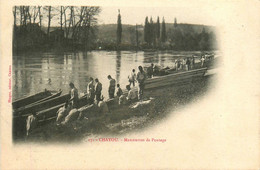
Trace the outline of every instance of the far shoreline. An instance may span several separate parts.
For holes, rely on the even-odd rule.
[[[48,52],[55,53],[70,53],[81,52],[85,53],[92,52],[129,52],[135,53],[142,52],[177,52],[175,53],[182,52],[186,52],[203,53],[209,53],[213,52],[220,51],[219,49],[207,50],[201,51],[203,50],[182,50],[164,49],[149,49],[133,50],[135,49],[129,50],[122,49],[120,50],[100,49],[87,50],[87,51],[80,49],[73,50],[69,49],[65,50],[65,48],[61,49],[60,49],[54,48],[56,49],[37,49],[23,50],[19,50],[13,51],[13,56],[18,55],[28,54],[33,53],[38,53],[36,52],[43,53],[50,53]]]

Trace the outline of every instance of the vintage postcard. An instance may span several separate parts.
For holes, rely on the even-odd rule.
[[[100,1],[92,2],[66,1],[25,1],[1,2],[1,63],[1,169],[8,169],[256,169],[260,169],[259,127],[260,41],[260,1],[221,1],[217,2],[188,0],[184,1],[157,0],[127,1]]]

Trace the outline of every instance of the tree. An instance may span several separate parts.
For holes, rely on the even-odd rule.
[[[42,17],[41,10],[41,6],[38,6],[38,10],[39,16],[38,14],[39,20],[39,25],[41,29],[42,21]]]
[[[160,37],[160,20],[158,15],[157,19],[156,30],[156,37],[159,41]]]
[[[122,32],[122,28],[121,19],[120,10],[118,10],[119,14],[118,13],[117,27],[117,45],[121,44]]]
[[[144,41],[147,43],[149,43],[149,24],[148,17],[146,17],[145,20],[144,33]]]
[[[60,28],[62,31],[63,22],[63,18],[62,20],[63,16],[63,8],[65,7],[61,6],[60,7]]]
[[[177,20],[175,16],[174,21],[174,26],[176,29],[177,25]]]
[[[49,6],[45,8],[48,10],[48,25],[47,34],[49,38],[50,35],[50,28],[52,16],[51,13],[52,8],[53,7]]]
[[[127,31],[129,34],[130,42],[133,47],[136,43],[136,31],[134,27],[129,27],[128,29],[127,27]]]
[[[166,42],[167,37],[166,36],[166,27],[164,18],[163,16],[162,26],[161,39],[162,42]]]
[[[199,44],[200,50],[204,50],[202,51],[207,50],[209,49],[209,34],[206,32],[204,26],[203,29],[201,33],[199,35]]]
[[[70,33],[71,33],[71,29],[74,25],[75,21],[74,8],[73,6],[70,6],[68,7],[70,12],[68,21],[66,19],[66,8],[64,11],[65,25],[65,35],[67,39]],[[68,26],[67,28],[67,23],[67,21],[68,23],[69,21]]]
[[[75,23],[72,29],[72,37],[73,41],[77,41],[84,44],[85,51],[86,50],[90,49],[89,48],[93,43],[96,38],[96,34],[97,26],[96,28],[97,20],[97,16],[100,12],[101,11],[100,7],[92,6],[83,6],[81,7],[73,7],[75,14],[72,18],[72,20],[75,15],[75,21],[72,21]]]
[[[13,9],[14,23],[14,27],[16,27],[16,21],[17,9],[15,5]]]
[[[149,32],[149,42],[150,46],[152,44],[154,44],[155,36],[154,25],[152,17],[150,17]]]
[[[139,45],[139,41],[138,28],[136,23],[136,46],[138,50]]]

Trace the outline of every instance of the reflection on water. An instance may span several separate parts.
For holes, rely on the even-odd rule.
[[[64,94],[69,91],[69,83],[73,82],[80,92],[86,92],[87,84],[89,77],[98,78],[103,85],[103,95],[107,98],[108,81],[107,76],[109,74],[116,79],[117,83],[120,83],[123,89],[128,82],[128,76],[133,68],[137,70],[139,65],[148,66],[152,63],[165,67],[167,66],[174,67],[174,59],[190,56],[196,52],[154,52],[134,52],[124,51],[120,52],[110,51],[95,51],[86,53],[82,52],[70,53],[38,53],[26,54],[13,57],[13,99],[15,99],[39,92],[45,89],[52,90],[62,89]]]

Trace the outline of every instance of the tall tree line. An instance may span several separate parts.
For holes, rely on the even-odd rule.
[[[144,41],[151,46],[156,46],[160,44],[161,42],[165,42],[166,40],[166,29],[164,17],[162,22],[162,26],[161,28],[160,19],[158,15],[156,23],[155,21],[154,23],[152,17],[150,17],[150,22],[147,16],[145,19],[144,32]]]

